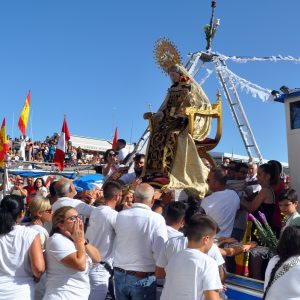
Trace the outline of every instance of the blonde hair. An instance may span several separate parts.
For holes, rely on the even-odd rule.
[[[51,209],[51,205],[49,199],[45,198],[41,196],[36,196],[30,201],[29,206],[29,211],[31,215],[31,216],[36,217],[38,212],[42,212]]]
[[[54,234],[55,233],[59,232],[58,224],[63,223],[65,218],[66,213],[71,209],[76,210],[74,207],[68,206],[63,206],[55,211],[52,217],[52,229],[50,235],[50,236]]]

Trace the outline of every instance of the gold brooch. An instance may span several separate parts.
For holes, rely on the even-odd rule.
[[[176,64],[181,64],[181,58],[180,54],[175,45],[172,41],[166,38],[161,38],[156,41],[154,50],[155,58],[156,62],[165,73],[168,74],[168,71],[170,67]]]

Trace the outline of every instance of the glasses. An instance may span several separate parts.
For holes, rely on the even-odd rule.
[[[117,155],[114,153],[109,153],[109,156],[113,157]]]
[[[73,222],[77,221],[78,220],[83,220],[83,216],[81,215],[74,215],[76,216],[71,216],[67,218],[65,218],[65,221],[68,221],[66,220]]]

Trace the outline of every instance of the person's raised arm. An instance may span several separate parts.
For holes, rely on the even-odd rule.
[[[29,256],[31,265],[31,269],[35,279],[39,279],[44,272],[45,270],[45,262],[43,254],[41,238],[40,240],[40,234],[37,234],[31,245],[29,249]]]
[[[245,199],[241,198],[240,203],[241,207],[242,207],[245,209],[250,213],[251,213],[257,210],[260,206],[265,200],[268,193],[268,189],[264,188],[263,188],[259,193],[251,202],[247,202]]]

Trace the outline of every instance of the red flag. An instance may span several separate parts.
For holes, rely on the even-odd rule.
[[[27,135],[26,134],[26,130],[29,116],[30,110],[30,91],[29,91],[27,96],[25,100],[24,106],[21,112],[20,117],[18,122],[18,126],[23,136]]]
[[[66,142],[70,140],[70,135],[66,119],[66,117],[64,117],[63,125],[62,127],[62,131],[56,147],[56,149],[53,162],[59,167],[62,172],[64,168],[65,152],[67,142],[66,144]]]
[[[7,151],[8,151],[8,145],[6,133],[6,124],[5,119],[4,117],[0,131],[0,166],[3,166]]]
[[[115,150],[116,150],[116,146],[118,138],[118,127],[116,127],[116,128],[112,144],[112,149]]]

